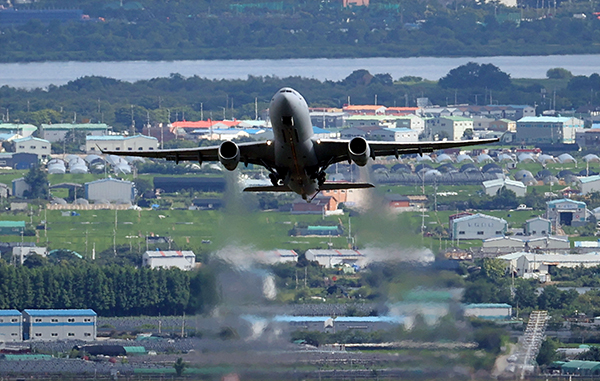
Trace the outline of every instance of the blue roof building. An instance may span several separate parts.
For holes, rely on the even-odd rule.
[[[81,340],[90,341],[95,340],[97,329],[97,314],[92,309],[75,309],[71,310],[61,309],[27,309],[23,311],[23,328],[24,332],[23,337],[26,340],[44,341],[67,340]]]

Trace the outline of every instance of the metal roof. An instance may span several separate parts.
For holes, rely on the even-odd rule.
[[[0,316],[21,316],[21,313],[17,310],[0,310]]]
[[[491,219],[499,222],[506,223],[508,223],[504,219],[479,213],[472,215],[458,218],[453,220],[453,223],[456,224],[456,223],[474,219],[478,218],[482,218]]]
[[[553,205],[567,202],[576,204],[584,207],[586,206],[585,202],[577,201],[566,198],[562,198],[564,199],[560,199],[549,201],[548,200],[547,205]]]
[[[465,310],[466,309],[473,308],[512,308],[512,306],[508,304],[504,303],[473,303],[464,305]]]
[[[516,122],[532,122],[553,123],[563,123],[576,118],[568,117],[564,117],[536,116],[528,116],[520,119]]]
[[[145,251],[147,252],[143,253],[149,257],[195,257],[195,255],[193,251]]]
[[[48,140],[38,138],[31,136],[27,136],[29,137],[26,137],[18,139],[14,139],[13,142],[18,143],[20,143],[28,141],[35,141],[45,143],[51,144],[50,143]]]
[[[0,221],[0,228],[20,227],[25,227],[25,222],[23,221]]]
[[[593,175],[595,176],[579,177],[578,176],[579,181],[584,184],[587,183],[598,181],[600,180],[600,175]]]
[[[97,316],[96,312],[91,309],[26,309],[22,311],[30,316],[42,316],[40,317],[49,316]]]
[[[86,141],[116,141],[127,140],[137,138],[141,138],[154,140],[158,141],[158,139],[157,138],[139,134],[137,135],[132,136],[114,135],[108,135],[96,136],[90,135],[86,136]]]
[[[110,127],[106,124],[102,123],[85,123],[81,124],[63,123],[56,124],[41,124],[42,129],[47,130],[71,130],[75,129],[80,130],[90,130],[107,129]]]

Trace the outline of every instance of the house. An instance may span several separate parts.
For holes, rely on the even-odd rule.
[[[50,142],[54,142],[63,141],[66,137],[67,133],[71,132],[71,134],[80,133],[87,135],[99,136],[102,135],[108,135],[112,128],[104,123],[59,123],[55,124],[41,124],[40,131],[40,136]]]
[[[544,235],[550,235],[552,231],[551,226],[551,221],[539,216],[534,218],[530,219],[525,222],[525,234],[529,236]]]
[[[576,131],[584,129],[584,121],[580,119],[572,117],[550,117],[546,116],[534,117],[526,117],[522,118],[517,121],[516,138],[518,142],[526,144],[576,144]]]
[[[96,319],[97,315],[92,309],[74,309],[70,310],[54,309],[25,309],[22,314],[23,316],[23,340],[42,341],[77,340],[92,341],[96,339],[97,327]]]
[[[447,116],[443,117],[439,117],[426,120],[426,129],[428,134],[433,137],[437,136],[441,137],[445,137],[449,140],[461,140],[466,130],[473,130],[473,121],[471,118],[456,116]]]
[[[104,135],[100,136],[86,136],[86,153],[98,153],[102,150],[131,151],[142,151],[154,150],[158,148],[158,141],[155,137],[151,137],[142,135],[129,136],[117,135]]]
[[[88,201],[99,202],[132,203],[135,197],[135,187],[133,182],[110,178],[106,178],[90,182],[84,184],[85,193],[85,197]]]
[[[556,226],[560,225],[573,226],[581,226],[587,224],[587,208],[585,202],[571,200],[571,199],[564,198],[564,199],[553,200],[546,203],[547,205],[546,217]]]
[[[159,268],[178,268],[182,270],[191,270],[196,266],[195,255],[192,251],[146,251],[142,257],[142,266],[149,267],[152,269]]]
[[[39,161],[45,160],[50,158],[51,150],[51,143],[47,140],[36,138],[32,136],[29,137],[18,139],[13,140],[15,147],[15,153],[27,153],[36,154]]]
[[[521,182],[505,178],[501,179],[497,179],[481,182],[485,193],[490,196],[496,196],[501,189],[505,188],[514,192],[517,197],[525,197],[527,190],[527,186]]]
[[[506,233],[508,226],[507,221],[500,218],[477,213],[477,214],[454,219],[451,221],[450,228],[452,239],[485,239],[497,236],[501,236]]]

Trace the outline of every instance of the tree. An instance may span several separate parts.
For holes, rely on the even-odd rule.
[[[558,343],[555,339],[548,337],[542,343],[540,349],[536,358],[536,361],[539,366],[550,365],[554,360],[556,356],[556,350],[558,347]],[[592,361],[598,361],[597,359]]]
[[[579,360],[588,361],[600,361],[600,347],[595,346],[591,346],[588,351],[584,352],[577,356],[578,361]]]
[[[30,190],[25,192],[25,197],[31,199],[47,199],[49,195],[49,188],[47,176],[47,173],[41,169],[42,168],[38,165],[31,168],[24,178],[26,184],[29,184]]]
[[[188,366],[188,364],[184,362],[182,358],[181,357],[177,359],[173,365],[174,370],[175,369],[178,378],[182,376],[184,371]]]
[[[511,85],[510,77],[507,73],[503,72],[493,64],[479,64],[474,62],[470,62],[451,70],[447,75],[440,79],[438,83],[440,87],[445,88],[461,89],[476,88],[485,88],[493,90],[498,90],[505,89]]]
[[[570,71],[563,68],[550,68],[546,73],[546,77],[549,79],[569,79],[573,77],[573,75]]]

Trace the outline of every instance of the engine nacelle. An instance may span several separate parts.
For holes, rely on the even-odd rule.
[[[351,160],[359,166],[365,166],[367,163],[370,156],[370,147],[368,143],[364,138],[360,137],[354,137],[348,144],[348,149],[349,155]]]
[[[218,158],[220,162],[226,169],[231,171],[235,170],[240,160],[240,152],[239,148],[236,143],[229,141],[225,141],[219,146],[218,153]]]

